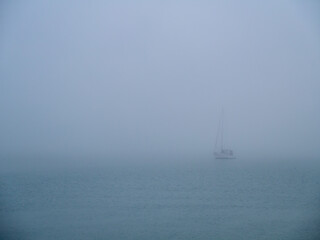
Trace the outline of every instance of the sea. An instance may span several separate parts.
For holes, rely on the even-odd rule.
[[[51,168],[34,170],[4,172],[0,174],[0,200],[1,204],[0,221],[0,238],[4,239],[61,240],[67,239],[124,240],[164,240],[168,239],[195,240],[242,240],[273,239],[286,240],[296,239],[311,240],[320,239],[320,163],[300,161],[243,161],[236,159],[232,160],[193,161],[173,163],[105,164],[82,167]]]

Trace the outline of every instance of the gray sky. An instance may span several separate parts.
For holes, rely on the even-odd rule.
[[[278,157],[287,158],[319,158],[320,134],[320,5],[315,1],[207,1],[67,1],[40,1],[6,1],[1,3],[0,18],[0,150],[2,157],[15,155],[22,156],[81,156],[90,155],[121,159],[148,158],[212,156],[221,107],[225,109],[227,117],[226,142],[240,156],[258,158]]]

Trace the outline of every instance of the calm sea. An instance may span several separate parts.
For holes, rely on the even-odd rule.
[[[259,239],[320,239],[320,171],[319,164],[308,164],[243,162],[239,160],[181,164],[132,165],[58,169],[6,173],[1,175],[1,239],[60,239],[83,239],[150,240],[178,239],[187,240],[192,239],[201,240],[216,239],[220,240]]]

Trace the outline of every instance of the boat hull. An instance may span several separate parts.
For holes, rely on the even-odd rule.
[[[235,155],[234,157],[233,152],[228,150],[229,151],[222,152],[224,151],[220,152],[216,152],[214,153],[215,157],[215,159],[235,159]]]
[[[231,159],[229,160],[233,159],[237,159],[234,157],[224,157],[220,156],[222,157],[215,157],[215,159],[221,159],[228,160]]]

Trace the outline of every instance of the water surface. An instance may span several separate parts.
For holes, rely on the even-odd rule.
[[[319,216],[320,170],[317,164],[262,163],[243,162],[239,160],[181,164],[133,165],[56,169],[38,171],[12,172],[1,175],[1,199],[2,235],[14,239],[129,239],[186,239],[206,240],[211,239],[229,240],[248,239],[319,239]]]

